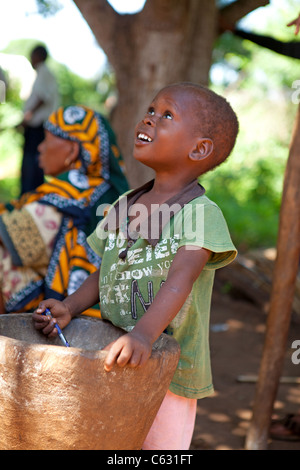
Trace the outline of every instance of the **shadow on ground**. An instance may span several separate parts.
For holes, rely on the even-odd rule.
[[[211,321],[212,327],[210,335],[212,363],[215,391],[215,395],[198,401],[196,425],[192,442],[191,449],[218,450],[244,450],[245,439],[252,415],[252,408],[255,391],[255,382],[240,382],[240,376],[258,375],[263,346],[266,320],[266,313],[250,301],[242,298],[234,298],[228,294],[222,294],[222,284],[217,280],[213,296]],[[282,418],[288,413],[296,412],[300,407],[300,384],[290,383],[280,384],[274,410],[275,415]],[[293,364],[291,358],[294,351],[291,347],[293,340],[300,340],[300,319],[294,316],[291,323],[282,377],[300,378],[300,365]],[[267,450],[300,450],[300,442],[289,442],[270,440]]]

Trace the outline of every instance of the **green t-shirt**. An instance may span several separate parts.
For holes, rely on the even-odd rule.
[[[181,350],[179,362],[169,389],[175,394],[189,398],[202,398],[213,393],[210,358],[209,339],[209,322],[211,298],[215,269],[222,267],[233,261],[237,252],[231,240],[226,222],[219,207],[203,195],[189,202],[166,223],[159,240],[155,246],[141,236],[136,241],[128,250],[126,258],[120,260],[119,255],[127,245],[127,241],[120,230],[104,231],[104,222],[100,223],[88,239],[90,246],[102,259],[100,274],[100,308],[102,318],[127,331],[131,330],[150,305],[161,286],[166,279],[173,259],[180,246],[193,245],[213,251],[211,257],[193,286],[192,290],[184,305],[165,331],[174,337],[179,343]]]

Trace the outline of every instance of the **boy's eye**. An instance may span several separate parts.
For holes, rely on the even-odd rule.
[[[150,115],[154,115],[155,112],[153,107],[151,107],[149,108],[147,113]]]
[[[164,113],[164,117],[165,119],[169,119],[172,120],[173,118],[173,116],[171,112],[168,111]]]

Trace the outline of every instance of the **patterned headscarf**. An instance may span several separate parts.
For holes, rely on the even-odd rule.
[[[123,161],[117,146],[114,134],[108,123],[104,117],[91,109],[84,106],[69,106],[59,108],[56,112],[52,113],[45,125],[45,129],[61,138],[79,142],[80,146],[79,158],[76,160],[74,168],[56,177],[51,178],[32,192],[23,195],[20,199],[9,204],[0,206],[0,217],[5,221],[5,211],[11,212],[16,209],[21,209],[25,205],[35,201],[55,207],[63,216],[61,226],[53,250],[45,278],[41,278],[17,294],[16,298],[12,298],[7,307],[7,311],[31,311],[42,298],[53,297],[62,300],[65,296],[78,288],[83,279],[100,267],[101,259],[92,251],[86,241],[86,237],[95,227],[97,222],[96,213],[97,206],[102,203],[111,204],[123,193],[129,189],[127,181],[122,170]],[[99,310],[90,309],[88,314],[99,315]],[[19,248],[15,243],[15,250]]]
[[[20,200],[16,202],[16,207],[20,207],[35,200],[45,204],[51,204],[64,214],[73,216],[75,225],[85,224],[91,213],[91,208],[95,207],[102,195],[109,190],[115,193],[115,198],[129,189],[127,181],[124,175],[124,163],[116,142],[115,136],[109,124],[103,116],[86,106],[73,105],[61,108],[52,113],[44,125],[45,129],[60,138],[78,142],[80,146],[79,155],[72,169],[54,178],[53,177],[33,191],[22,196]]]
[[[64,108],[62,107],[55,112],[51,114],[44,126],[48,130],[53,134],[64,139],[79,142],[80,146],[80,151],[79,158],[75,164],[75,168],[79,169],[84,173],[90,176],[102,176],[105,180],[109,175],[108,160],[110,149],[110,143],[109,134],[107,131],[107,126],[103,117],[98,113],[84,106],[69,106]],[[115,144],[112,149],[115,153],[115,157],[119,158],[119,152]]]

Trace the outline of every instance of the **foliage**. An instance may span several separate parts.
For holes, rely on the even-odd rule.
[[[50,65],[57,79],[60,97],[60,102],[62,106],[74,104],[81,104],[89,106],[97,111],[107,115],[108,111],[107,105],[107,101],[113,93],[112,89],[114,88],[114,76],[107,70],[105,71],[100,79],[86,79],[79,76],[70,71],[66,66],[52,60]]]
[[[21,122],[23,114],[22,112],[23,102],[20,97],[20,84],[8,76],[8,88],[6,94],[6,102],[0,105],[0,146],[1,150],[0,159],[0,201],[9,200],[18,196],[20,183],[19,181],[22,153],[23,139],[22,130],[14,128]],[[55,61],[49,56],[48,63],[49,67],[56,76],[60,97],[60,104],[64,106],[74,104],[81,104],[89,106],[105,115],[109,114],[109,107],[114,101],[114,81],[115,79],[108,66],[101,77],[89,80],[83,78],[71,72],[66,66]],[[36,45],[37,41],[33,39],[11,41],[5,50],[6,53],[17,54],[22,55],[29,58],[32,48]]]
[[[211,87],[228,99],[237,113],[240,121],[240,131],[236,146],[230,158],[218,168],[201,179],[209,197],[220,205],[224,213],[234,240],[240,250],[255,247],[275,245],[276,240],[283,179],[292,129],[297,107],[291,100],[293,82],[299,78],[299,61],[285,57],[267,50],[250,42],[236,37],[230,33],[224,33],[216,42],[213,54],[213,64],[211,70]],[[107,115],[109,110],[107,106],[108,101],[114,100],[115,86],[115,77],[108,68],[102,77],[97,80],[86,80],[72,73],[62,64],[55,63],[51,58],[49,63],[57,78],[60,92],[62,105],[79,103],[88,105]],[[0,134],[1,153],[0,158],[0,201],[16,196],[18,192],[18,171],[21,155],[22,135],[12,129]],[[0,127],[8,127],[14,124],[21,116],[22,103],[18,96],[18,89],[14,88],[9,91],[9,98],[5,104],[0,106]],[[281,16],[271,13],[265,23],[256,28],[282,38],[291,37],[291,32],[287,33],[285,25],[293,16],[290,9],[284,12],[281,8]],[[11,44],[6,52],[24,53],[26,45],[28,56],[33,44],[22,40],[22,44]],[[285,0],[280,5],[287,4]]]
[[[214,171],[204,176],[201,181],[207,190],[208,195],[220,205],[225,215],[235,242],[241,250],[253,247],[276,245],[279,214],[284,173],[294,119],[298,107],[291,102],[292,84],[299,76],[300,69],[297,60],[280,55],[255,45],[248,41],[239,40],[231,34],[226,34],[215,51],[215,65],[225,63],[224,73],[217,85],[212,84],[212,88],[224,95],[231,103],[239,118],[240,124],[240,131],[234,151],[227,161]]]
[[[102,76],[94,79],[86,79],[79,76],[69,70],[65,65],[60,63],[49,57],[47,60],[47,64],[54,74],[57,81],[60,97],[61,105],[82,104],[89,106],[98,111],[107,114],[108,110],[105,106],[108,99],[113,93],[115,82],[114,75],[112,74],[108,65]],[[29,59],[31,51],[38,42],[34,39],[28,39],[24,40],[17,40],[11,41],[4,51],[6,53],[22,55]],[[19,100],[19,105],[21,104]]]
[[[54,0],[49,0],[51,1],[45,0],[39,0],[36,2],[38,10],[38,13],[45,17],[50,16],[54,14],[62,8],[62,7],[58,1]]]
[[[18,83],[13,83],[13,86],[8,79],[8,86],[6,90],[6,102],[1,104],[0,105],[0,164],[0,202],[8,198],[14,198],[18,196],[19,192],[19,173],[21,154],[21,150],[23,142],[23,137],[21,133],[14,128],[22,120],[22,102],[19,95],[19,88]]]
[[[276,158],[271,160],[259,158],[250,166],[242,165],[235,160],[236,154],[233,154],[229,163],[224,164],[212,174],[207,174],[201,181],[207,191],[208,196],[220,205],[228,223],[232,237],[240,250],[245,250],[250,247],[267,246],[274,246],[276,242],[278,219],[281,198],[282,178],[284,171],[284,158]]]

